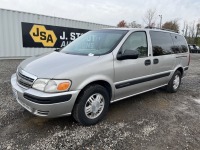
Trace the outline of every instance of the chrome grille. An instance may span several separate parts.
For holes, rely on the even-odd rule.
[[[29,73],[25,73],[25,72],[21,70],[19,71],[18,69],[17,76],[17,82],[22,86],[27,88],[31,88],[33,83],[34,82],[36,78],[32,77],[34,76],[30,77],[32,76],[27,74]]]
[[[26,83],[25,83],[22,81],[18,80],[18,83],[23,86],[29,88],[31,88],[32,85],[30,85]]]
[[[18,75],[22,78],[29,81],[29,82],[33,82],[35,80],[31,78],[26,76],[19,72],[18,71]]]

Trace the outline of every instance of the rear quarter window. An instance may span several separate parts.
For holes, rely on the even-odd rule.
[[[182,36],[176,34],[172,34],[171,32],[171,36],[174,43],[174,45],[172,49],[174,53],[184,53],[188,52],[187,44],[185,38]]]
[[[154,31],[150,31],[151,40],[152,42],[153,56],[168,55],[174,53],[172,47],[173,49],[173,43],[170,33],[166,32]]]

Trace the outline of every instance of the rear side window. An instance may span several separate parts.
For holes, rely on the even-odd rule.
[[[173,47],[173,43],[170,33],[164,32],[154,31],[150,31],[151,40],[152,42],[153,56],[167,55],[172,54],[174,53],[172,49]]]
[[[175,34],[171,34],[172,40],[173,38],[174,45],[172,49],[174,53],[183,53],[188,52],[187,44],[185,38],[182,36]]]

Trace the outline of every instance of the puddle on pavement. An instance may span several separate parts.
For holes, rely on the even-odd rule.
[[[169,107],[170,103],[169,101],[163,98],[158,98],[160,99],[147,100],[145,101],[144,106],[149,108],[160,109],[165,109]]]
[[[146,94],[147,95],[141,96],[137,96],[117,102],[112,104],[110,108],[107,116],[108,120],[116,121],[121,120],[131,120],[136,117],[141,115],[145,111],[150,110],[161,110],[166,109],[170,107],[170,101],[166,99],[158,97],[153,98],[153,99],[148,97],[150,96]]]
[[[49,119],[37,117],[33,117],[31,118],[27,120],[26,119],[26,124],[29,126],[36,126],[34,125],[39,126],[43,126],[47,121],[48,123]]]

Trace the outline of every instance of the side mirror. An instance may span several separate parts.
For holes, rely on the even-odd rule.
[[[139,52],[135,50],[125,50],[124,53],[121,52],[117,54],[117,59],[119,60],[132,59],[137,59],[139,56]]]

